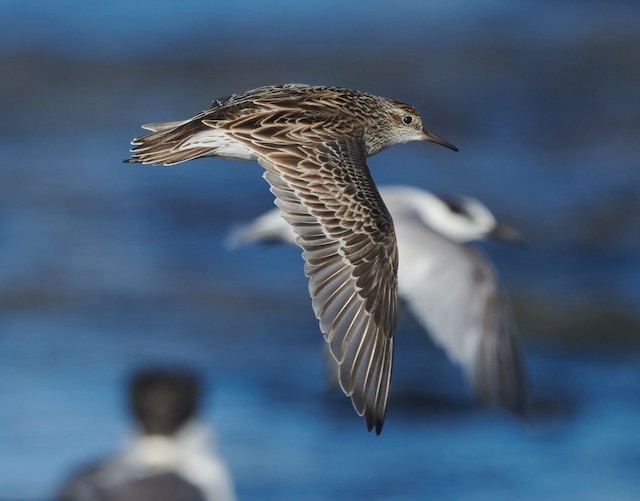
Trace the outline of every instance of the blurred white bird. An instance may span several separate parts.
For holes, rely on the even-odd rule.
[[[394,221],[399,253],[398,284],[399,296],[439,347],[443,348],[450,359],[462,367],[479,403],[484,405],[497,404],[516,414],[527,416],[527,391],[517,332],[506,295],[500,288],[496,271],[491,263],[478,248],[467,244],[472,241],[488,238],[510,241],[521,241],[520,234],[513,228],[499,223],[485,205],[471,197],[444,197],[410,186],[380,187],[380,193]],[[274,208],[233,232],[227,242],[232,247],[254,242],[296,241],[296,236],[280,215],[280,208]]]
[[[131,381],[130,396],[131,409],[138,426],[137,434],[120,454],[95,463],[76,472],[65,484],[56,498],[58,501],[235,501],[231,478],[223,461],[212,447],[209,427],[197,422],[195,418],[199,395],[199,385],[194,375],[187,371],[161,368],[139,372]]]

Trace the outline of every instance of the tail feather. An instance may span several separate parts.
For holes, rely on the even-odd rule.
[[[212,156],[228,159],[255,160],[256,156],[251,149],[241,142],[228,135],[225,127],[219,127],[217,122],[208,120],[205,124],[203,120],[204,112],[188,120],[162,123],[152,123],[144,126],[150,133],[137,137],[132,141],[131,158],[124,162],[131,163],[139,163],[157,165],[172,165],[203,157]]]
[[[132,141],[131,158],[124,162],[129,163],[139,163],[157,165],[172,165],[214,154],[216,149],[205,147],[180,148],[181,144],[197,133],[202,126],[201,122],[191,120],[147,124],[142,127],[153,132],[137,137]]]
[[[186,123],[188,120],[183,121],[165,122],[150,123],[140,126],[144,129],[153,132],[162,132],[174,129]]]
[[[196,149],[174,151],[170,150],[161,150],[150,153],[144,153],[144,159],[141,163],[156,165],[162,165],[169,166],[195,159],[210,155],[211,150],[207,148],[194,148]]]

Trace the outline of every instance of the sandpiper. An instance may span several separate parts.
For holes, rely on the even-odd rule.
[[[499,404],[511,412],[527,417],[527,391],[517,332],[506,294],[500,286],[495,268],[479,249],[467,244],[472,241],[488,238],[507,241],[518,241],[521,237],[517,230],[498,222],[488,208],[477,199],[467,196],[443,197],[411,186],[381,186],[379,190],[392,217],[397,237],[399,258],[398,295],[436,344],[445,350],[451,360],[462,366],[479,402],[483,404]],[[231,233],[229,243],[232,247],[253,242],[295,241],[295,234],[282,218],[279,209],[274,208]]]
[[[264,175],[286,220],[297,234],[297,243],[302,247],[313,307],[332,354],[340,367],[340,385],[358,413],[365,418],[368,430],[382,431],[391,379],[397,296],[397,252],[393,223],[371,177],[365,158],[390,146],[411,141],[430,141],[457,151],[450,143],[423,129],[421,117],[414,108],[401,102],[343,88],[293,84],[259,87],[246,93],[215,100],[212,107],[185,121],[149,124],[142,127],[152,132],[133,140],[132,157],[127,161],[159,165],[169,165],[208,156],[230,159],[257,160],[266,170]]]

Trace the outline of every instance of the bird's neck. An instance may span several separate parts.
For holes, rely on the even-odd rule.
[[[184,425],[178,432],[171,436],[163,435],[151,435],[141,434],[135,437],[126,447],[124,453],[124,460],[130,464],[146,469],[160,471],[174,470],[183,462],[186,457],[193,455],[207,454],[207,447],[210,439],[208,430],[200,424],[193,422]]]

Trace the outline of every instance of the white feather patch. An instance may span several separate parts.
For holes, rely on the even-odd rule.
[[[177,149],[182,150],[196,148],[205,148],[214,150],[216,156],[232,159],[253,160],[256,158],[254,153],[248,148],[234,139],[230,139],[223,130],[213,128],[209,130],[199,132],[191,136],[182,143]]]

